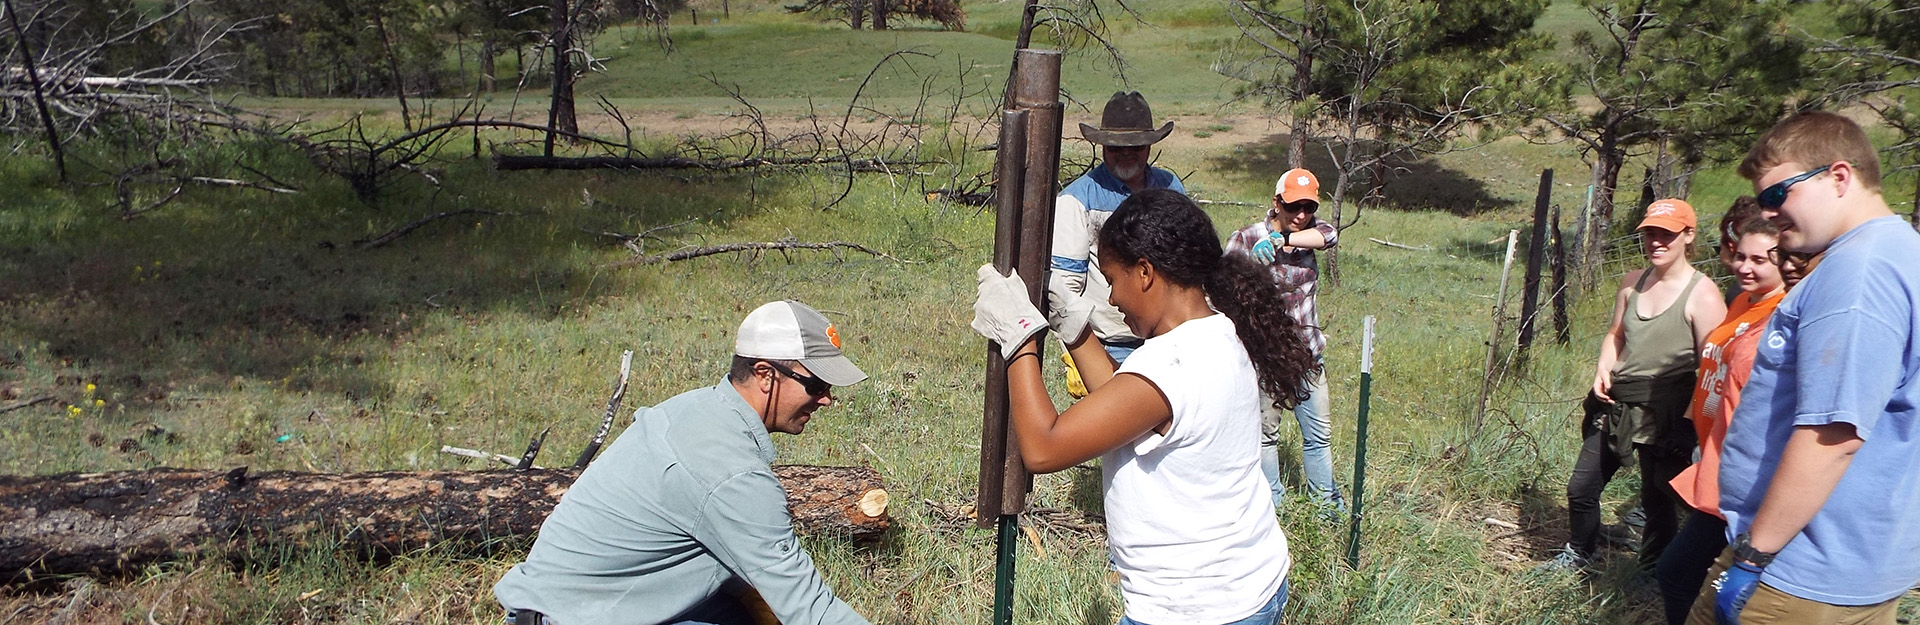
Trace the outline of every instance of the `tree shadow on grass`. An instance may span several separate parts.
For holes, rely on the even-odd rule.
[[[1393,160],[1385,173],[1386,180],[1382,190],[1387,205],[1407,211],[1440,211],[1462,216],[1470,216],[1515,206],[1514,201],[1494,196],[1486,184],[1461,172],[1446,168],[1433,159],[1411,158]],[[1277,133],[1258,140],[1238,145],[1226,153],[1208,159],[1208,166],[1230,179],[1253,181],[1269,186],[1282,172],[1287,171],[1289,134]],[[1304,149],[1303,166],[1320,178],[1323,197],[1333,192],[1336,168],[1327,144],[1309,142]],[[1348,189],[1347,198],[1351,202],[1364,196],[1369,180],[1355,180]]]
[[[270,154],[254,166],[304,189],[294,196],[229,189],[193,189],[168,206],[136,221],[117,220],[110,189],[80,187],[67,192],[20,166],[0,174],[31,200],[0,209],[0,223],[19,224],[0,235],[0,382],[14,377],[34,385],[29,368],[53,369],[55,389],[24,389],[74,402],[88,383],[111,389],[122,408],[160,405],[175,388],[267,383],[282,391],[339,393],[351,400],[391,397],[396,383],[378,366],[395,347],[432,325],[475,323],[477,317],[507,313],[548,320],[614,284],[598,265],[622,242],[606,232],[634,234],[696,219],[695,229],[719,226],[754,212],[755,197],[786,185],[778,176],[696,181],[619,172],[496,172],[477,160],[449,163],[438,193],[421,183],[396,190],[377,209],[360,204],[339,180],[317,173],[296,154]],[[446,211],[473,211],[431,221],[386,245],[366,250],[357,244],[409,223]],[[448,354],[454,364],[479,360],[475,354]]]

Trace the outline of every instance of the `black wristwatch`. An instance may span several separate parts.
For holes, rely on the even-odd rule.
[[[1747,562],[1757,567],[1764,568],[1771,564],[1778,552],[1761,552],[1751,546],[1750,541],[1750,533],[1743,532],[1737,536],[1732,546],[1732,554],[1736,560]]]
[[[1283,246],[1291,247],[1290,236],[1293,231],[1282,231],[1282,238]]]

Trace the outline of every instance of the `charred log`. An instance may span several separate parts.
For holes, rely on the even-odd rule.
[[[210,547],[243,547],[267,545],[332,546],[365,557],[383,557],[447,543],[480,552],[503,544],[499,539],[532,536],[578,475],[571,471],[459,471],[328,474],[282,472],[248,475],[243,468],[226,472],[171,469],[48,476],[0,476],[0,583],[19,583],[44,575],[125,573],[147,563],[189,557]],[[774,469],[786,489],[797,532],[869,539],[880,536],[889,526],[885,491],[877,473],[865,467],[782,466]]]

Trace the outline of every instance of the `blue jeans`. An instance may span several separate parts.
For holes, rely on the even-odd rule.
[[[1309,380],[1309,398],[1298,405],[1292,410],[1301,430],[1302,440],[1302,469],[1310,492],[1314,497],[1323,501],[1339,503],[1342,499],[1334,482],[1332,457],[1330,448],[1332,433],[1330,417],[1329,395],[1324,367]],[[1269,398],[1262,396],[1262,428],[1261,467],[1270,485],[1275,506],[1279,506],[1285,494],[1285,486],[1280,475],[1278,448],[1280,425],[1285,410],[1273,407]]]
[[[1263,607],[1250,616],[1222,625],[1279,625],[1289,593],[1288,580],[1283,580],[1282,584],[1276,592]],[[1149,625],[1123,616],[1118,625]]]
[[[1116,367],[1121,364],[1138,348],[1144,345],[1144,340],[1134,339],[1129,340],[1110,342],[1102,340],[1102,345],[1113,359]]]

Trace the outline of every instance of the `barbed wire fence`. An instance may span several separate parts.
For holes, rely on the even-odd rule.
[[[1461,446],[1489,458],[1520,462],[1535,471],[1529,482],[1538,482],[1553,466],[1531,421],[1554,418],[1572,427],[1580,418],[1586,387],[1578,384],[1569,389],[1564,381],[1546,379],[1529,370],[1528,355],[1519,347],[1515,333],[1498,335],[1499,345],[1488,345],[1495,355],[1484,373],[1488,378],[1488,392],[1482,408],[1477,405],[1469,433]],[[1604,239],[1599,281],[1584,297],[1604,297],[1609,303],[1628,274],[1648,266],[1638,233],[1626,233]],[[1493,319],[1488,327],[1529,322],[1541,328],[1555,312],[1548,302],[1578,293],[1579,286],[1570,279],[1563,284],[1538,290],[1536,306],[1525,306],[1525,293],[1508,293],[1505,300],[1495,298],[1489,311],[1520,310],[1524,312]],[[1717,258],[1694,249],[1689,255],[1691,265],[1725,287],[1732,277],[1720,268]],[[1592,338],[1605,330],[1603,320],[1600,327],[1586,328],[1585,332],[1567,332],[1573,337],[1565,348],[1579,353],[1598,352]],[[1456,254],[1460,258],[1502,263],[1505,251]],[[1548,236],[1572,238],[1568,232],[1559,231],[1556,224],[1548,224]],[[1577,257],[1570,249],[1561,263]],[[1576,317],[1568,322],[1576,328],[1582,325]],[[1565,273],[1573,275],[1577,269],[1569,264]],[[1582,359],[1590,365],[1591,357]]]

